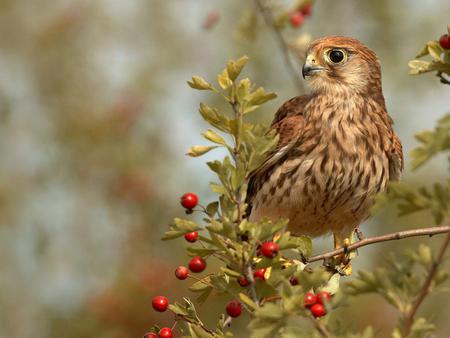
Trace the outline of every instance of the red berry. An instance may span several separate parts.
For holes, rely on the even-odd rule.
[[[249,282],[245,276],[239,276],[237,280],[240,286],[245,287],[249,285]]]
[[[176,268],[175,273],[176,278],[180,279],[178,280],[183,280],[187,278],[189,276],[189,272],[188,268],[187,268],[183,266],[180,266]]]
[[[301,12],[297,12],[293,14],[292,14],[290,18],[290,20],[291,26],[296,28],[302,25],[303,24],[305,19],[303,14]]]
[[[181,197],[181,201],[180,202],[183,207],[187,209],[192,209],[198,204],[198,200],[199,200],[197,195],[193,193],[186,193]]]
[[[172,329],[167,327],[163,327],[159,332],[158,337],[161,338],[172,338],[173,336]]]
[[[310,307],[317,303],[317,296],[314,294],[310,292],[309,292],[305,294],[304,301],[304,306],[306,307]]]
[[[317,303],[318,304],[314,304],[310,309],[310,310],[314,317],[321,317],[325,315],[326,314],[326,310],[324,306],[324,305]]]
[[[185,240],[192,243],[197,241],[198,237],[198,233],[197,231],[193,231],[193,232],[186,233],[184,236]]]
[[[261,251],[262,255],[268,258],[273,258],[278,255],[279,249],[279,245],[273,242],[266,242],[261,245]]]
[[[147,332],[149,333],[144,334],[142,338],[158,338],[158,335],[157,334],[152,332]]]
[[[166,297],[162,296],[157,296],[152,299],[152,305],[153,309],[159,312],[163,312],[167,310],[169,303],[168,299]]]
[[[254,270],[253,276],[254,274],[254,278],[259,279],[263,281],[265,280],[265,275],[264,277],[266,270],[265,268],[261,268],[263,269],[259,269],[255,271]]]
[[[292,286],[295,286],[299,284],[299,281],[297,277],[291,277],[289,281]]]
[[[439,41],[440,45],[443,49],[445,49],[449,50],[450,48],[450,36],[447,34],[445,34],[441,36]]]
[[[317,299],[317,303],[320,304],[324,305],[326,302],[330,301],[331,297],[331,296],[328,292],[324,291],[323,291],[316,293]]]
[[[312,5],[309,3],[304,5],[300,8],[300,12],[305,16],[307,16],[311,15],[312,11]]]
[[[190,270],[195,273],[198,273],[203,271],[206,267],[206,262],[203,258],[199,256],[194,256],[190,261],[188,265]]]
[[[233,300],[229,302],[226,307],[226,311],[229,316],[235,318],[233,317],[238,317],[240,316],[242,311],[242,307],[240,302],[236,300]]]

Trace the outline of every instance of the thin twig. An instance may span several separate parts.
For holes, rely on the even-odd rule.
[[[408,314],[405,319],[405,323],[404,327],[405,337],[409,336],[412,326],[414,322],[414,318],[420,306],[430,291],[430,287],[433,280],[438,270],[439,265],[442,263],[444,255],[450,243],[450,231],[448,234],[441,247],[435,260],[434,260],[425,282],[421,289],[417,298]]]
[[[333,336],[329,333],[327,329],[320,320],[318,320],[312,316],[310,316],[310,318],[314,324],[316,328],[319,332],[324,338],[332,338]]]
[[[255,280],[253,274],[253,270],[251,264],[249,264],[247,274],[248,274],[247,279],[248,279],[250,283],[250,287],[251,293],[254,303],[258,306],[260,305],[259,302],[259,300],[257,296],[255,285]]]
[[[364,246],[376,243],[394,240],[397,240],[409,237],[419,236],[423,236],[427,235],[430,236],[438,234],[446,233],[450,232],[450,226],[439,226],[435,227],[424,228],[402,231],[394,233],[378,236],[367,238],[359,241],[343,248],[338,249],[322,254],[310,257],[307,262],[312,262],[322,260],[333,257],[337,255],[357,249]]]
[[[206,327],[203,322],[199,320],[200,321],[196,322],[183,315],[179,314],[176,314],[175,318],[178,319],[178,318],[182,318],[184,321],[189,323],[200,327],[206,332],[213,336],[215,336],[216,332]]]
[[[296,68],[292,62],[290,57],[289,46],[282,33],[276,25],[275,21],[272,14],[271,10],[264,5],[261,0],[255,0],[256,5],[261,13],[267,26],[272,30],[274,34],[277,39],[284,58],[284,62],[288,72],[291,77],[294,84],[300,92],[304,90],[302,83],[300,79],[300,72]]]

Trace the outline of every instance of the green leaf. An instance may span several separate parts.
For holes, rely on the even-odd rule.
[[[177,303],[173,304],[170,304],[169,306],[169,310],[178,315],[187,316],[188,316],[188,313],[186,309],[181,305]]]
[[[225,139],[216,132],[210,129],[209,129],[203,133],[202,134],[206,139],[212,142],[222,145],[226,146],[226,143]]]
[[[190,148],[186,154],[187,155],[193,157],[197,157],[203,155],[213,149],[217,148],[217,146],[206,146],[196,145],[198,146],[193,146]]]
[[[233,83],[228,74],[227,69],[225,69],[218,75],[217,80],[221,88],[225,90],[229,88]]]
[[[263,87],[260,87],[254,91],[250,96],[249,103],[251,105],[260,105],[265,103],[277,97],[276,93],[270,92],[266,92]]]
[[[239,76],[242,70],[246,64],[248,60],[248,56],[244,56],[242,57],[236,61],[234,60],[230,60],[227,64],[227,71],[229,78],[233,81]]]
[[[228,133],[230,132],[230,121],[229,119],[218,112],[217,109],[211,107],[204,103],[200,103],[200,106],[199,111],[204,120],[214,127],[223,132]]]
[[[251,308],[253,310],[254,310],[258,307],[247,295],[243,293],[239,293],[239,297],[241,301]]]
[[[189,81],[187,82],[190,87],[195,89],[202,90],[211,90],[213,89],[211,85],[205,80],[202,77],[198,76],[193,76],[191,81]]]
[[[207,213],[209,217],[213,217],[218,211],[219,205],[220,204],[216,201],[207,205],[206,210]]]
[[[180,230],[175,230],[171,229],[171,230],[166,231],[162,238],[161,239],[165,241],[168,240],[174,239],[182,236],[186,233],[185,232]]]
[[[174,221],[175,224],[178,230],[179,229],[185,231],[185,233],[195,231],[200,229],[200,228],[196,223],[192,221],[179,218],[175,218]]]

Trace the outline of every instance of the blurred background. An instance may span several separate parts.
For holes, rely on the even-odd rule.
[[[221,106],[210,94],[191,90],[185,83],[195,73],[212,82],[228,59],[248,55],[251,61],[244,75],[280,96],[257,113],[258,121],[268,123],[277,107],[284,101],[304,91],[295,86],[273,32],[267,28],[252,1],[226,0],[119,1],[0,0],[0,338],[85,337],[125,338],[139,337],[155,323],[172,326],[172,316],[153,312],[149,301],[155,294],[165,294],[172,301],[188,295],[187,284],[173,278],[174,267],[188,262],[182,239],[163,244],[159,239],[173,217],[184,215],[178,197],[186,191],[195,191],[205,204],[214,198],[207,183],[215,179],[201,159],[189,159],[184,154],[190,144],[204,144],[199,134],[206,126],[197,113],[199,101]],[[450,109],[449,88],[443,85],[432,74],[413,78],[407,75],[407,64],[428,40],[437,39],[445,33],[450,17],[450,2],[445,0],[397,1],[318,0],[313,8],[313,14],[300,29],[286,28],[284,33],[289,42],[332,34],[350,35],[359,39],[376,51],[382,63],[384,91],[388,107],[407,154],[415,145],[413,133],[433,126],[437,119]],[[396,321],[395,311],[375,297],[357,299],[341,311],[344,323],[357,329],[369,324],[375,327],[379,337],[386,337]],[[392,210],[386,210],[362,227],[366,236],[402,229],[432,225],[428,214],[396,219]],[[412,239],[363,248],[355,262],[355,269],[383,265],[383,254],[415,246],[418,242]],[[433,314],[439,337],[449,337],[449,298],[448,294],[427,300],[422,310]],[[447,178],[445,161],[438,159],[413,174],[406,169],[405,181],[426,185]],[[220,299],[213,299],[199,310],[203,315],[224,309]],[[331,248],[331,238],[316,241],[315,252]],[[237,336],[245,337],[245,318],[236,321]],[[439,244],[440,238],[420,240],[432,245]],[[295,76],[299,77],[301,61],[297,59]],[[206,158],[212,158],[222,155],[216,152]]]

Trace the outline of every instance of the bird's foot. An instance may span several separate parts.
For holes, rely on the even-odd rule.
[[[348,276],[352,274],[352,267],[351,260],[356,254],[348,251],[348,247],[351,243],[350,239],[346,238],[342,242],[341,249],[343,249],[343,253],[335,256],[327,261],[325,264],[330,271],[339,273],[339,274],[344,276]]]

